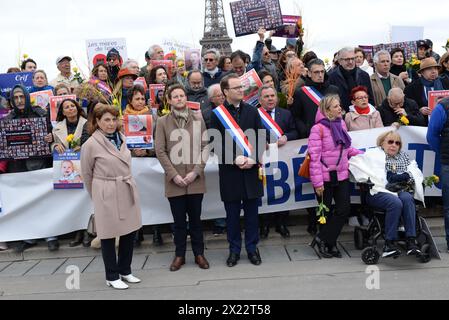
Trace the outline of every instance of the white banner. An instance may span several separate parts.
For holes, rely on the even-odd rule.
[[[114,39],[106,39],[90,40],[86,40],[86,44],[88,60],[89,64],[89,69],[92,70],[95,64],[102,61],[105,65],[107,63],[106,59],[108,51],[114,48],[119,52],[123,63],[128,59],[127,51],[126,38],[116,38]]]
[[[53,190],[52,169],[38,171],[0,175],[0,193],[3,201],[0,216],[0,241],[11,241],[25,239],[35,239],[64,234],[77,230],[86,228],[89,217],[92,212],[92,205],[89,197],[85,190]],[[296,175],[307,151],[307,140],[298,140],[290,142],[279,150],[279,161],[266,165],[267,182],[259,213],[277,212],[317,206],[312,186],[309,181]],[[138,184],[141,201],[143,224],[149,225],[173,222],[168,200],[164,196],[164,172],[156,158],[133,158],[133,174]],[[410,157],[416,160],[425,177],[434,174],[439,175],[439,164],[435,160],[435,154],[430,148],[426,141],[427,128],[417,127],[402,127],[400,131],[404,144],[403,149],[409,153]],[[211,158],[206,168],[207,192],[203,201],[202,220],[225,217],[225,211],[220,198],[218,175],[218,166]],[[354,147],[361,149],[375,147],[378,135],[392,128],[381,128],[366,131],[350,132]],[[441,196],[441,190],[434,187],[425,191],[427,196]],[[354,189],[353,203],[359,201]]]

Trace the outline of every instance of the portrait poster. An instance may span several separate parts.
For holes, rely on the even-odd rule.
[[[50,102],[50,98],[54,95],[52,90],[44,90],[46,91],[42,91],[31,93],[30,94],[31,105],[40,107],[46,111],[48,107]]]
[[[202,62],[200,49],[188,49],[190,50],[186,50],[184,55],[185,59],[185,64],[187,72],[188,71],[197,70],[201,70]]]
[[[4,120],[0,121],[0,160],[14,160],[36,158],[51,157],[50,144],[44,141],[44,137],[48,134],[46,118],[26,118],[20,119]]]
[[[0,74],[0,95],[4,97],[5,99],[9,99],[10,91],[17,85],[23,85],[29,92],[33,85],[32,79],[33,73],[31,72],[23,72],[19,73]]]
[[[126,140],[127,145],[129,149],[153,149],[152,124],[152,115],[124,115],[124,125]]]
[[[162,102],[163,95],[165,90],[165,85],[163,84],[150,84],[149,88],[150,92],[150,104],[152,108],[158,108],[159,106]]]
[[[58,190],[63,189],[83,189],[84,186],[81,174],[81,163],[80,159],[81,153],[68,149],[62,154],[60,154],[55,150],[53,154],[53,179],[54,189]]]
[[[439,102],[445,98],[449,97],[449,90],[438,90],[436,91],[430,91],[428,94],[428,107],[433,111],[435,107],[439,104]]]
[[[148,90],[148,86],[144,77],[140,77],[138,78],[134,81],[134,85],[139,85],[143,87],[146,93]]]
[[[236,37],[257,33],[260,27],[263,27],[267,30],[271,30],[279,28],[284,24],[279,0],[242,0],[229,3],[230,4],[234,27]]]
[[[273,37],[294,38],[298,38],[300,34],[300,27],[302,24],[302,17],[300,16],[284,15],[282,16],[283,22],[283,26],[280,27],[276,29],[276,31],[273,35]]]
[[[168,79],[172,79],[172,75],[174,64],[172,60],[152,60],[151,63],[153,67],[153,68],[160,65],[164,66],[165,69],[167,73]]]
[[[385,50],[389,52],[396,48],[400,48],[404,50],[405,54],[405,59],[408,60],[411,58],[412,54],[417,54],[417,45],[416,41],[408,41],[406,42],[400,42],[385,44],[381,44],[373,46],[373,52],[374,54],[381,50]]]
[[[259,88],[262,87],[263,84],[259,77],[257,73],[253,68],[252,70],[251,70],[240,77],[244,92],[244,96],[243,101],[253,106],[257,106],[258,104],[259,97],[258,92]]]
[[[113,48],[119,52],[121,59],[121,64],[128,59],[126,39],[124,38],[114,38],[112,39],[106,39],[86,40],[87,55],[88,57],[89,69],[92,70],[95,65],[99,63],[107,64],[107,52]]]
[[[366,55],[366,59],[371,65],[373,62],[373,58],[374,54],[373,53],[373,49],[374,47],[370,45],[359,45],[358,47],[363,50]]]
[[[61,96],[51,96],[50,99],[50,119],[53,126],[57,124],[56,118],[57,120],[57,115],[59,108],[60,103],[65,100],[67,99],[71,99],[76,101],[77,98],[76,95],[65,95]]]

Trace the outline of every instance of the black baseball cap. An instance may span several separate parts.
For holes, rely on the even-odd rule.
[[[422,47],[426,47],[424,48],[428,49],[430,48],[429,43],[425,40],[420,40],[418,41],[417,42],[417,46],[418,48]]]

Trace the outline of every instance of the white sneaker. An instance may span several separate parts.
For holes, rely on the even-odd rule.
[[[355,216],[351,216],[353,217],[350,217],[348,222],[349,226],[354,227],[360,227],[360,224],[357,217]]]
[[[369,221],[368,217],[364,216],[366,215],[361,215],[362,221],[363,226],[368,226],[370,221]]]
[[[128,289],[130,287],[121,280],[119,278],[118,280],[112,281],[106,281],[107,286],[112,287],[115,289],[122,290]]]
[[[130,275],[124,276],[125,275],[120,275],[121,279],[122,280],[129,283],[140,283],[141,281],[141,280],[131,274]]]

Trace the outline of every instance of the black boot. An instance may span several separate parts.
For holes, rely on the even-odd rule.
[[[316,245],[318,248],[319,255],[323,258],[331,258],[334,256],[329,252],[328,247],[325,242],[321,240],[316,236],[310,245],[314,250]]]
[[[342,258],[342,254],[341,253],[336,245],[334,246],[328,245],[327,248],[328,248],[328,252],[334,257],[338,258]]]
[[[75,247],[81,245],[81,244],[83,241],[83,231],[81,230],[79,231],[77,231],[74,239],[69,243],[69,247]]]
[[[153,244],[157,246],[162,246],[163,244],[163,240],[161,234],[159,225],[154,227],[153,240]]]

